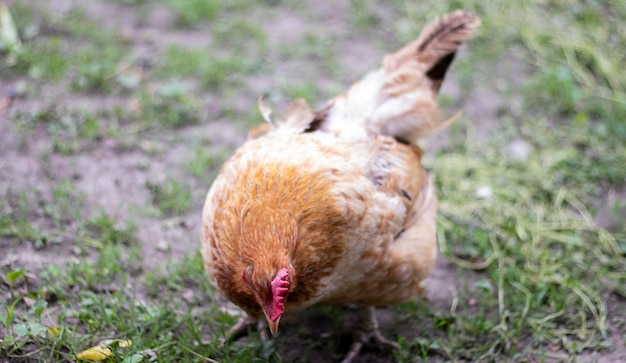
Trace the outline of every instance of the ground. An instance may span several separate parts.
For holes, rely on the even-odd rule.
[[[215,294],[205,277],[199,253],[200,216],[204,197],[222,162],[244,141],[248,129],[263,122],[255,104],[261,95],[278,110],[297,97],[319,106],[380,63],[382,55],[415,38],[426,21],[462,5],[454,1],[300,1],[133,0],[24,0],[4,2],[0,23],[0,362],[73,361],[77,353],[100,343],[110,348],[110,361],[138,362],[157,357],[159,361],[246,361],[325,362],[338,360],[348,348],[356,315],[352,307],[316,307],[284,319],[277,339],[262,342],[255,333],[233,344],[222,345],[220,339],[241,312]],[[477,13],[484,22],[479,34],[458,54],[441,91],[440,102],[447,116],[461,109],[464,115],[448,130],[424,142],[426,165],[435,179],[440,202],[438,238],[441,252],[422,301],[377,309],[383,332],[402,346],[395,352],[366,347],[360,358],[363,362],[464,361],[534,361],[626,362],[626,132],[626,77],[620,69],[626,58],[626,5],[616,3],[527,1],[505,7],[495,2],[467,1],[462,9]],[[7,8],[12,15],[21,42],[8,35]]]

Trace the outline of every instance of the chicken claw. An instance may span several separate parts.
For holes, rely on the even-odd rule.
[[[385,346],[392,349],[399,349],[400,347],[398,344],[385,338],[381,333],[379,329],[379,325],[375,313],[375,307],[367,307],[361,309],[362,320],[361,324],[354,333],[354,340],[348,352],[342,362],[343,363],[351,363],[354,358],[358,355],[363,345],[371,341],[377,344]]]
[[[244,314],[237,322],[234,326],[229,329],[223,342],[222,343],[230,342],[234,341],[243,336],[248,334],[248,329],[250,328],[259,331],[260,337],[262,341],[269,340],[269,336],[265,328],[265,322],[261,320],[252,318]]]

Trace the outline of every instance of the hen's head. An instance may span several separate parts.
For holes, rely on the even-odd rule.
[[[277,332],[280,319],[285,310],[284,303],[290,287],[290,276],[289,269],[285,268],[279,269],[277,273],[273,276],[269,276],[261,274],[261,276],[256,275],[252,266],[250,266],[244,270],[243,279],[244,283],[250,288],[257,302],[260,306],[267,320],[270,330],[273,335]]]

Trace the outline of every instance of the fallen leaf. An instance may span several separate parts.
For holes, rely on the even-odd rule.
[[[47,330],[48,335],[52,337],[56,337],[60,335],[62,331],[61,327],[55,326],[53,327],[49,327]]]
[[[549,346],[548,344],[548,349],[554,352],[555,351],[557,351],[561,349],[561,347],[557,345],[554,345],[550,344]]]
[[[106,359],[112,355],[112,350],[107,347],[103,347],[99,345],[90,348],[77,354],[76,357],[77,360],[83,360],[102,361]]]
[[[131,340],[108,339],[100,341],[99,345],[90,348],[77,354],[76,357],[77,360],[83,360],[102,361],[108,358],[113,354],[110,348],[111,347],[116,345],[122,348],[126,348],[132,345]]]

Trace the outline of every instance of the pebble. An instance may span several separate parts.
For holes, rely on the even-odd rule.
[[[493,195],[493,191],[491,188],[491,187],[486,186],[482,186],[477,189],[475,193],[475,196],[480,199],[488,199],[492,197]]]
[[[532,151],[532,147],[527,141],[520,139],[516,139],[509,144],[505,149],[505,153],[510,160],[519,162],[523,162],[527,161]]]

